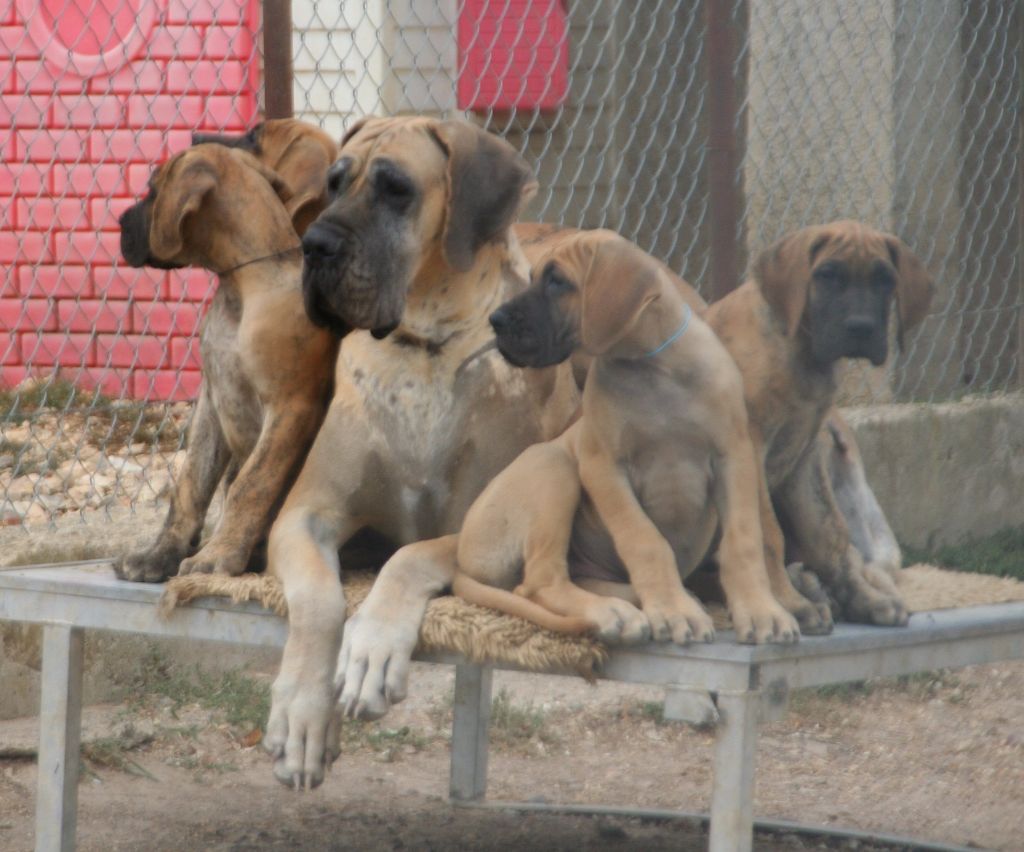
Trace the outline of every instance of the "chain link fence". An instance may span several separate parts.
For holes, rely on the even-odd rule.
[[[710,298],[733,287],[752,256],[793,227],[838,218],[859,218],[898,234],[920,254],[939,281],[939,297],[908,349],[883,370],[854,366],[843,380],[847,401],[938,400],[1017,389],[1021,380],[1021,8],[1015,0],[643,0],[292,0],[292,93],[295,115],[322,125],[337,137],[359,115],[410,112],[467,117],[508,138],[535,167],[541,187],[527,217],[579,226],[614,228],[665,260]],[[288,68],[262,67],[259,0],[9,0],[0,11],[0,260],[0,522],[26,526],[76,512],[131,510],[159,504],[172,482],[199,377],[197,327],[215,281],[203,271],[162,273],[130,270],[119,256],[117,216],[143,191],[152,165],[188,145],[193,129],[239,132],[258,121],[264,82],[287,80]]]

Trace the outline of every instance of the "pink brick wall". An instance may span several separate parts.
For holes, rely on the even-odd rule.
[[[192,129],[238,132],[256,121],[258,0],[0,0],[0,265],[0,384],[11,387],[26,377],[55,371],[86,388],[99,387],[111,395],[156,400],[193,398],[200,383],[196,330],[215,281],[201,270],[166,273],[128,268],[120,257],[117,218],[144,190],[152,165],[189,144]]]

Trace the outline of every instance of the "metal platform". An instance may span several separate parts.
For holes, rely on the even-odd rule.
[[[841,624],[830,637],[805,637],[795,646],[742,646],[726,632],[714,644],[687,648],[650,644],[615,651],[599,676],[609,680],[707,690],[713,694],[721,717],[715,749],[709,848],[715,852],[751,850],[753,823],[753,785],[758,721],[784,711],[790,689],[1024,657],[1024,602],[914,614],[907,628],[878,628]],[[95,562],[0,571],[0,619],[44,624],[39,765],[36,817],[36,850],[74,849],[79,765],[83,632],[92,629],[280,647],[286,638],[286,622],[254,604],[233,604],[224,599],[205,599],[178,610],[168,619],[160,619],[155,606],[163,587],[116,581],[108,562]],[[454,802],[482,801],[486,788],[491,667],[472,664],[456,654],[430,654],[417,659],[456,665],[456,678],[449,794]]]

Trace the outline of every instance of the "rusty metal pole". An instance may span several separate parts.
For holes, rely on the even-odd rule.
[[[293,84],[291,0],[263,0],[264,93],[264,111],[266,119],[293,117]]]
[[[732,7],[738,8],[740,17],[746,16],[747,6],[743,0],[705,0],[706,29],[705,38],[709,101],[708,112],[708,158],[710,245],[710,294],[713,301],[727,294],[741,282],[743,249],[741,237],[742,201],[739,178],[741,146],[739,141],[737,61],[739,53],[738,31],[746,31],[741,21],[733,18]]]
[[[1017,272],[1018,276],[1018,304],[1024,304],[1024,114],[1018,116],[1017,126],[1018,140],[1017,152],[1018,202],[1017,214],[1018,220]],[[1017,14],[1017,58],[1020,69],[1018,76],[1018,105],[1024,97],[1024,55],[1024,9],[1018,3]],[[1018,319],[1018,386],[1024,389],[1024,309],[1018,308],[1020,312]]]

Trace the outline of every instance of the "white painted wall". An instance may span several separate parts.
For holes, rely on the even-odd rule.
[[[455,85],[457,62],[456,25],[458,0],[304,0],[292,0],[295,116],[321,124],[333,136],[339,136],[353,119],[365,115],[404,112],[448,113],[456,108]]]

